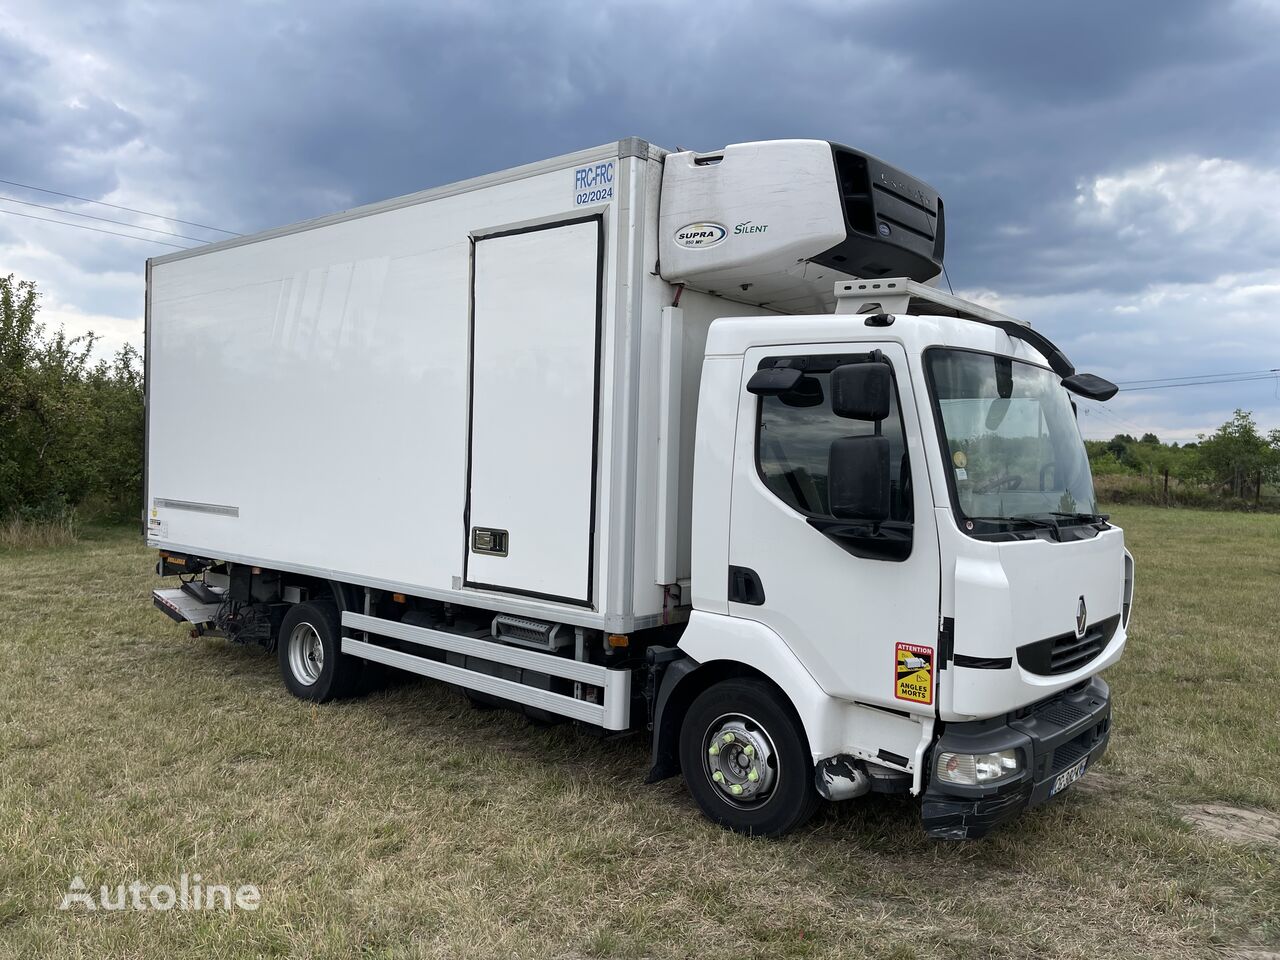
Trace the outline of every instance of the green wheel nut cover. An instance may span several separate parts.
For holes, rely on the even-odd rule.
[[[710,756],[718,756],[720,752],[719,745],[714,744],[709,748],[708,752]]]
[[[714,771],[712,778],[715,782],[720,783],[724,782],[724,774],[720,771]]]
[[[728,744],[733,742],[735,738],[734,734],[732,732],[728,732],[723,735],[722,739],[725,744]]]
[[[749,744],[743,748],[743,753],[748,757],[754,757],[755,753],[755,749],[753,745]]]
[[[758,771],[753,768],[748,773],[747,779],[753,783],[758,781],[759,777]]]
[[[731,793],[734,795],[740,795],[743,791],[743,787],[738,784],[734,784],[729,787]]]

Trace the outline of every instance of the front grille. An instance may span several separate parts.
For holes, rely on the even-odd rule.
[[[1056,774],[1068,768],[1087,754],[1090,746],[1081,742],[1080,737],[1054,750],[1051,768],[1051,774]]]
[[[1084,719],[1087,715],[1086,711],[1075,703],[1060,700],[1051,701],[1035,711],[1035,715],[1061,727],[1070,727]]]
[[[1096,658],[1106,647],[1116,632],[1120,619],[1118,614],[1090,625],[1082,636],[1077,636],[1074,632],[1048,638],[1018,647],[1018,663],[1026,670],[1039,675],[1057,675],[1074,671]]]
[[[1093,748],[1106,734],[1109,728],[1110,721],[1107,717],[1091,728],[1082,732],[1070,741],[1057,747],[1047,761],[1048,775],[1053,776],[1067,769],[1089,753]]]

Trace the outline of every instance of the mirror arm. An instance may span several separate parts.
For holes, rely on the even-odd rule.
[[[911,555],[914,525],[909,521],[886,521],[882,523],[870,523],[811,516],[806,518],[809,524],[848,553],[859,558],[896,562],[904,561]]]

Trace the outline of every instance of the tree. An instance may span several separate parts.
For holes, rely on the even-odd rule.
[[[1200,435],[1200,442],[1195,454],[1197,471],[1208,481],[1216,484],[1236,498],[1243,499],[1252,494],[1255,500],[1259,498],[1262,484],[1280,475],[1280,431],[1274,430],[1266,437],[1261,436],[1251,413],[1237,409],[1231,419],[1210,436]]]
[[[38,319],[40,294],[33,282],[0,276],[0,517],[15,512],[34,517],[56,516],[85,505],[107,514],[131,513],[141,501],[142,383],[138,352],[127,346],[111,361],[90,362],[96,339],[92,333],[70,338],[62,329],[50,334]]]
[[[1132,464],[1131,448],[1137,441],[1131,436],[1127,434],[1117,434],[1107,444],[1107,448],[1116,461],[1122,464]]]

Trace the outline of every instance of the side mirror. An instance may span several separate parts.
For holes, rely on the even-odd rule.
[[[1062,380],[1062,386],[1068,390],[1086,398],[1104,402],[1112,398],[1119,391],[1117,385],[1098,376],[1086,373],[1079,373],[1067,377]]]
[[[835,414],[843,418],[874,422],[885,419],[889,414],[892,391],[891,369],[887,364],[875,362],[838,365],[831,373],[832,408]]]
[[[880,435],[838,438],[831,443],[828,462],[828,495],[831,514],[838,519],[879,524],[890,517],[891,474],[890,465],[890,444],[888,438]]]

